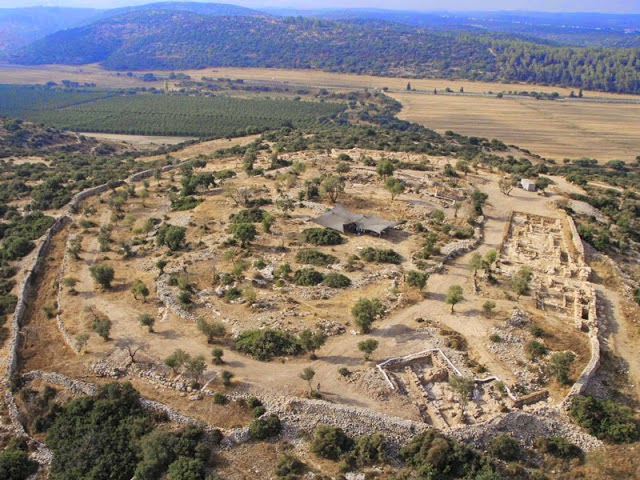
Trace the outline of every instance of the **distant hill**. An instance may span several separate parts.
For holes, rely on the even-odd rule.
[[[336,22],[313,19],[258,16],[216,17],[164,10],[143,10],[109,18],[89,26],[58,32],[33,44],[13,57],[13,62],[30,64],[53,63],[80,64],[98,62],[111,69],[127,70],[196,68],[210,66],[235,66],[309,68],[323,68],[334,71],[347,71],[361,73],[423,75],[456,70],[476,71],[480,76],[495,67],[495,59],[486,46],[462,35],[423,32],[411,27],[381,22]]]
[[[75,27],[97,20],[99,16],[100,10],[89,9],[54,7],[32,7],[29,8],[0,9],[0,55],[5,54],[15,49],[23,46],[57,31]]]
[[[210,16],[266,15],[265,14],[248,8],[228,4],[214,3],[180,2],[161,2],[144,5],[105,10],[95,9],[55,7],[36,7],[5,9],[0,9],[0,57],[6,56],[16,49],[43,38],[55,32],[85,25],[114,16],[132,12],[151,10],[160,10],[190,12]]]
[[[100,62],[107,68],[121,70],[181,69],[224,66],[249,67],[315,68],[338,72],[395,76],[418,77],[432,76],[479,80],[519,81],[623,92],[640,92],[640,56],[637,49],[573,48],[536,43],[506,34],[497,35],[479,30],[433,30],[379,20],[359,19],[338,21],[313,18],[280,18],[257,14],[233,16],[204,15],[182,10],[145,8],[100,20],[90,25],[58,32],[28,46],[12,56],[13,63],[30,64],[60,63],[77,64]]]
[[[109,17],[131,12],[150,10],[159,10],[188,12],[210,16],[242,16],[265,15],[265,13],[252,9],[230,4],[216,3],[182,2],[158,2],[143,5],[113,9],[105,11],[104,16]]]
[[[542,40],[560,45],[591,47],[640,47],[640,14],[565,13],[529,12],[506,11],[498,12],[448,12],[444,11],[426,12],[360,8],[303,10],[278,8],[266,8],[265,11],[282,16],[301,16],[337,20],[370,20],[387,21],[434,30],[458,30],[479,31],[517,35],[538,41]]]

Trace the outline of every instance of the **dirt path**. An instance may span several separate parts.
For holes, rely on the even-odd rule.
[[[623,312],[623,300],[620,294],[616,291],[603,285],[597,285],[596,288],[599,294],[599,298],[603,299],[603,305],[598,315],[605,315],[608,335],[605,340],[606,347],[616,356],[622,358],[625,364],[629,380],[629,386],[632,390],[636,399],[640,398],[640,356],[638,353],[638,328],[630,325]]]

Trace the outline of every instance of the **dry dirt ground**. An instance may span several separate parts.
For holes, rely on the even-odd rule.
[[[186,226],[189,243],[197,248],[165,258],[169,261],[167,271],[186,269],[202,300],[191,314],[224,321],[232,335],[249,328],[272,326],[299,331],[326,321],[344,324],[347,333],[331,337],[313,361],[304,356],[263,363],[233,351],[223,341],[225,368],[233,373],[238,388],[302,394],[307,386],[297,375],[308,365],[316,370],[314,385],[319,384],[323,396],[330,401],[375,409],[386,413],[417,418],[417,413],[401,395],[389,395],[381,403],[362,382],[347,382],[336,373],[339,367],[375,372],[363,359],[356,345],[362,337],[350,323],[350,308],[359,297],[380,298],[393,310],[375,325],[370,335],[381,343],[374,355],[375,361],[416,352],[435,346],[431,334],[415,321],[420,316],[438,326],[459,332],[469,341],[470,357],[510,384],[515,380],[513,365],[496,358],[488,349],[488,337],[495,326],[503,323],[516,305],[536,316],[531,299],[508,300],[501,291],[510,289],[507,281],[497,287],[481,284],[480,294],[473,294],[469,266],[470,253],[449,263],[443,272],[430,277],[425,298],[400,280],[385,276],[398,268],[386,265],[366,265],[363,271],[346,273],[360,286],[319,296],[317,287],[255,288],[258,302],[267,305],[263,309],[224,302],[214,294],[213,273],[229,272],[240,257],[227,258],[219,242],[227,236],[228,215],[240,209],[218,188],[204,194],[205,201],[192,211],[170,212],[167,188],[179,185],[179,174],[172,180],[167,173],[159,186],[151,179],[148,199],[133,198],[127,203],[125,219],[112,224],[112,212],[107,206],[109,193],[85,203],[97,211],[85,218],[99,226],[114,225],[112,251],[100,252],[97,240],[97,228],[82,229],[76,224],[69,231],[83,236],[81,260],[70,261],[65,276],[77,279],[76,296],[65,287],[59,307],[65,325],[72,336],[90,331],[88,325],[92,315],[86,308],[107,315],[114,323],[108,343],[92,333],[86,354],[68,360],[44,353],[27,362],[28,369],[51,367],[78,376],[83,364],[99,360],[116,347],[128,344],[142,346],[145,353],[160,362],[178,347],[209,359],[211,349],[192,321],[181,318],[153,297],[158,271],[152,265],[167,249],[144,245],[132,259],[122,260],[117,243],[132,240],[132,228],[141,227],[149,217],[161,218],[172,224]],[[472,184],[489,195],[481,254],[499,245],[510,210],[520,210],[548,216],[560,215],[547,197],[515,189],[507,199],[497,188],[498,176],[485,172],[470,175],[459,182],[462,191]],[[364,170],[346,184],[345,204],[397,220],[424,221],[438,204],[428,196],[405,193],[390,204],[389,197],[371,171]],[[275,207],[264,207],[278,217],[270,235],[261,234],[252,248],[250,263],[259,258],[275,266],[287,260],[296,270],[295,253],[304,247],[297,241],[298,232],[312,225],[307,220],[321,212],[307,207],[295,209],[287,218]],[[406,271],[414,267],[409,259],[420,246],[420,236],[401,230],[388,237],[348,236],[344,245],[319,248],[337,257],[343,265],[348,256],[367,246],[396,249],[405,259],[400,268]],[[576,372],[587,362],[583,337],[561,318],[541,318],[557,334],[549,345],[564,349],[573,342],[579,355]],[[93,263],[113,264],[116,274],[113,290],[105,291],[96,288],[88,270]],[[272,179],[248,178],[241,172],[237,179],[227,181],[226,187],[248,185],[277,200]],[[334,151],[331,159],[307,157],[307,170],[292,189],[300,188],[303,179],[331,169],[339,152]],[[463,285],[465,300],[452,315],[443,298],[452,284]],[[145,303],[128,293],[132,280],[141,278],[153,293]],[[156,316],[155,333],[149,333],[136,322],[142,312]],[[495,317],[487,319],[479,313],[486,298],[494,298],[498,306]],[[239,158],[210,162],[208,170],[240,167]],[[54,304],[50,295],[41,295],[36,306],[36,320],[44,315],[41,306]],[[453,209],[442,207],[451,222],[465,222],[464,207],[455,220]],[[222,369],[209,366],[205,378],[214,378]],[[558,400],[566,389],[552,386],[553,397]],[[188,159],[196,153],[188,149],[176,156]],[[440,169],[446,161],[434,158],[429,160]],[[277,252],[282,243],[289,247],[286,253]],[[418,198],[428,206],[410,205]],[[206,152],[206,144],[199,145],[198,153]],[[249,266],[247,276],[254,275],[255,269]],[[42,285],[50,284],[54,279],[47,277]],[[374,177],[369,181],[362,180],[362,175]],[[133,226],[126,218],[135,219]]]
[[[314,295],[314,287],[287,286],[283,289],[254,287],[258,300],[274,306],[263,311],[241,304],[227,303],[214,294],[213,273],[228,272],[242,255],[228,258],[219,242],[228,236],[229,214],[240,210],[225,193],[225,187],[251,186],[276,201],[275,181],[243,174],[201,195],[205,202],[189,212],[170,211],[169,191],[180,187],[180,174],[165,174],[160,183],[150,178],[148,198],[130,198],[125,208],[125,218],[113,223],[108,193],[84,202],[96,212],[78,216],[75,223],[55,236],[45,275],[38,284],[38,295],[31,304],[20,354],[23,372],[36,369],[59,372],[100,384],[109,380],[94,377],[85,367],[124,346],[142,347],[143,354],[160,362],[178,347],[209,360],[211,349],[192,321],[182,318],[161,303],[154,293],[159,271],[152,266],[160,256],[170,261],[166,271],[185,269],[201,294],[192,314],[225,321],[229,333],[266,326],[278,326],[297,331],[326,319],[344,324],[347,332],[330,337],[315,361],[303,356],[260,362],[230,349],[230,338],[216,345],[225,349],[223,367],[208,365],[204,377],[213,391],[306,395],[307,385],[298,375],[306,366],[316,369],[314,383],[327,401],[368,408],[395,416],[419,420],[419,412],[406,396],[389,393],[373,364],[388,358],[413,353],[439,344],[437,331],[415,321],[421,317],[436,326],[461,333],[469,344],[468,358],[488,368],[481,376],[495,374],[509,384],[516,380],[515,372],[526,366],[503,360],[491,352],[488,337],[496,326],[503,325],[515,306],[527,312],[534,322],[552,335],[543,340],[554,351],[573,350],[578,356],[571,374],[575,379],[589,358],[586,337],[575,329],[570,319],[537,311],[530,296],[514,301],[508,279],[502,278],[493,286],[480,280],[478,294],[473,293],[472,272],[467,268],[473,251],[449,262],[443,272],[431,275],[424,297],[397,278],[377,277],[356,288],[332,292],[326,297]],[[452,191],[467,192],[474,186],[490,196],[485,209],[484,240],[475,251],[483,254],[500,245],[509,213],[513,210],[554,218],[562,215],[553,202],[577,188],[558,180],[545,196],[516,189],[507,198],[498,190],[498,176],[484,170],[464,176]],[[424,193],[405,192],[392,202],[373,173],[360,167],[349,172],[343,202],[355,210],[375,213],[386,218],[429,223],[428,216],[435,207],[444,210],[449,223],[464,222],[468,215],[467,204],[457,213]],[[296,233],[310,225],[307,219],[320,213],[310,206],[294,208],[289,217],[273,206],[263,207],[278,217],[270,235],[261,232],[251,249],[250,263],[259,258],[275,265],[287,260],[295,270],[300,267],[293,257],[302,247]],[[628,321],[627,305],[620,296],[620,285],[606,277],[612,273],[596,269],[596,286],[611,303],[609,348],[626,360],[632,393],[637,393],[640,365],[634,342],[638,329]],[[226,428],[248,425],[251,413],[240,405],[216,406],[211,401],[189,402],[175,390],[154,386],[135,376],[126,376],[145,396],[165,403],[193,417]],[[366,264],[363,271],[344,272],[355,281],[396,269],[412,270],[411,254],[423,243],[419,236],[404,227],[389,237],[348,236],[344,245],[318,248],[339,258],[341,265],[362,247],[394,248],[405,257],[401,267]],[[279,444],[248,444],[220,454],[218,467],[225,477],[236,479],[268,477],[283,446]],[[191,248],[168,257],[166,249],[143,243],[132,259],[122,259],[117,242],[133,240],[133,231],[152,217],[186,227]],[[58,309],[71,336],[90,331],[88,307],[114,321],[110,340],[105,342],[92,332],[86,352],[77,356],[62,341],[54,320],[48,318],[43,307],[56,304],[56,281],[70,277],[77,278],[76,296],[65,286]],[[370,335],[381,343],[370,362],[364,362],[356,344],[363,338],[350,323],[349,309],[359,297],[380,298],[392,309],[388,315],[376,322]],[[600,478],[601,472],[618,472],[610,478],[635,478],[624,473],[633,469],[621,459],[618,463],[590,455],[587,466],[575,470],[575,478]],[[332,170],[340,150],[330,155],[292,154],[291,159],[305,161],[308,168],[289,190],[293,194],[306,178]],[[94,263],[113,264],[116,274],[112,291],[97,289],[87,269]],[[69,262],[64,277],[59,276],[68,237],[83,235],[81,259]],[[452,315],[444,300],[449,285],[463,285],[465,299]],[[194,145],[172,155],[183,160],[219,148],[218,142]],[[101,253],[97,240],[98,226],[114,225],[111,251]],[[148,301],[135,300],[129,291],[132,280],[141,279],[152,289]],[[204,170],[236,169],[240,173],[241,158],[211,161]],[[148,333],[136,320],[142,312],[156,317],[155,333]],[[553,403],[561,400],[568,390],[552,381],[547,386]],[[489,319],[480,314],[482,304],[489,298],[497,303],[496,315]],[[223,368],[236,375],[231,388],[224,388],[216,377]],[[429,161],[439,172],[447,160],[417,156],[402,160]],[[345,381],[336,371],[344,365],[355,373],[353,381]],[[333,467],[309,457],[314,468],[333,475]],[[379,158],[383,152],[347,152],[357,159],[361,153]],[[94,222],[97,227],[81,228],[80,219]],[[465,363],[464,356],[452,352],[455,360]],[[257,272],[250,266],[245,274],[251,278]],[[284,253],[277,250],[283,243],[288,248]]]
[[[155,136],[131,135],[114,134],[94,133],[83,133],[84,136],[95,138],[101,140],[106,140],[119,142],[139,147],[150,146],[174,145],[196,139],[193,137],[177,137]]]

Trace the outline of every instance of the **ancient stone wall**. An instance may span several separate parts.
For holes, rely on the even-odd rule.
[[[64,227],[71,220],[68,216],[63,216],[55,221],[51,227],[39,241],[35,251],[31,255],[31,264],[25,269],[27,273],[22,281],[18,286],[16,295],[17,299],[16,308],[11,318],[9,328],[10,326],[11,335],[8,344],[8,352],[6,362],[6,369],[3,375],[6,386],[10,378],[15,372],[17,368],[17,346],[19,338],[19,331],[23,322],[24,316],[28,306],[28,300],[33,288],[36,276],[39,272],[44,258],[48,253],[52,237]]]
[[[514,211],[510,211],[506,220],[505,226],[503,230],[497,251],[497,258],[499,259],[503,251],[504,246],[511,232],[512,223],[514,215]]]
[[[79,353],[79,351],[76,347],[62,320],[61,312],[63,285],[63,281],[69,260],[68,245],[71,238],[70,236],[67,243],[67,248],[65,248],[62,264],[58,279],[58,285],[57,300],[58,310],[56,313],[56,323],[64,341],[67,345],[75,353]]]
[[[589,303],[588,318],[586,323],[589,329],[588,334],[590,346],[591,354],[589,362],[580,375],[578,379],[573,385],[564,402],[565,406],[568,406],[573,396],[583,394],[596,373],[600,365],[601,347],[599,337],[599,328],[597,312],[597,294],[594,288],[588,283],[584,288],[589,290],[592,299]],[[580,320],[582,320],[582,314],[581,310],[575,315],[580,315]]]
[[[87,198],[93,196],[98,195],[106,191],[110,188],[107,184],[103,184],[80,192],[74,196],[68,205],[68,209],[69,213],[74,214],[77,210],[80,203]],[[124,181],[121,181],[114,183],[114,186],[119,186],[124,185]]]
[[[584,262],[585,256],[585,252],[584,245],[578,232],[575,223],[573,219],[570,215],[566,215],[566,220],[570,230],[572,245],[576,252],[578,259],[582,259]]]
[[[20,415],[14,400],[11,388],[11,380],[18,367],[17,350],[20,336],[19,332],[24,320],[24,316],[28,306],[28,300],[32,292],[36,277],[44,259],[48,253],[52,237],[70,221],[70,217],[64,216],[55,221],[43,237],[39,240],[35,250],[30,257],[30,265],[25,268],[26,274],[17,288],[17,301],[16,308],[9,322],[10,337],[7,342],[7,355],[5,360],[6,364],[2,379],[5,390],[5,404],[11,424],[18,435],[27,435],[20,421]]]

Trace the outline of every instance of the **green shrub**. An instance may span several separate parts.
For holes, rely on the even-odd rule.
[[[219,393],[215,393],[213,396],[213,403],[217,405],[225,405],[229,403],[229,399],[223,394]]]
[[[226,290],[225,291],[223,295],[226,300],[231,301],[235,301],[242,297],[242,292],[239,288],[235,287],[231,287]]]
[[[359,257],[368,262],[397,264],[401,263],[402,259],[401,255],[395,251],[391,249],[378,249],[371,247],[366,247],[360,252]]]
[[[296,285],[303,286],[314,286],[320,284],[324,280],[324,276],[319,272],[312,268],[302,268],[304,269],[297,270],[294,274],[294,281]]]
[[[350,375],[351,373],[351,371],[346,367],[342,367],[338,369],[338,372],[341,376],[346,377]]]
[[[491,443],[488,450],[491,455],[506,461],[513,461],[518,459],[520,454],[520,448],[518,444],[510,435],[503,433],[494,438]]]
[[[312,452],[321,457],[336,461],[346,453],[353,448],[354,441],[348,437],[341,428],[329,425],[319,425],[315,430],[310,447]]]
[[[266,408],[263,406],[261,405],[254,408],[253,407],[252,414],[253,418],[259,418],[265,414],[266,412]]]
[[[1,252],[3,258],[10,261],[17,260],[27,255],[35,248],[35,244],[31,241],[22,237],[13,236],[3,239]]]
[[[451,233],[452,236],[457,239],[467,239],[472,237],[474,233],[474,229],[470,226],[465,226],[461,227],[456,227]]]
[[[354,465],[358,468],[362,468],[368,466],[378,464],[384,464],[386,460],[385,445],[385,438],[381,433],[377,432],[371,435],[365,435],[357,439],[355,443],[355,447],[349,457],[348,462]]]
[[[204,480],[205,470],[205,464],[202,459],[193,458],[189,458],[185,456],[180,456],[169,466],[167,480]]]
[[[304,250],[297,253],[296,260],[298,263],[318,266],[324,266],[336,263],[338,259],[332,255],[326,254],[317,250]]]
[[[278,416],[273,414],[268,415],[264,415],[252,421],[249,427],[249,433],[253,439],[264,440],[278,435],[282,429],[280,420]]]
[[[0,296],[0,317],[14,312],[15,308],[17,304],[17,297],[14,295],[7,295],[3,296]]]
[[[575,396],[569,410],[570,416],[581,426],[598,438],[617,443],[629,443],[638,440],[639,434],[637,422],[630,408],[610,400],[601,400],[591,396]]]
[[[422,291],[426,285],[430,275],[427,273],[414,270],[410,270],[407,274],[406,281],[409,286],[417,288]]]
[[[499,334],[493,334],[489,336],[490,341],[491,341],[495,343],[499,343],[503,340],[502,339]]]
[[[463,336],[458,332],[450,330],[440,329],[440,334],[447,337],[446,342],[447,347],[452,348],[459,351],[466,351],[468,348],[468,344],[464,336]]]
[[[488,300],[483,303],[482,308],[485,317],[490,318],[493,314],[494,311],[496,307],[496,303],[492,301]]]
[[[99,466],[100,478],[109,478],[115,480],[124,480],[133,478],[139,452],[139,441],[142,436],[150,431],[152,425],[148,415],[141,405],[139,393],[128,383],[113,382],[99,387],[95,396],[82,396],[71,400],[60,412],[47,432],[46,443],[53,453],[53,458],[50,469],[52,477],[60,479],[91,478],[96,475],[96,466]]]
[[[274,356],[293,355],[297,355],[303,351],[298,340],[295,336],[285,330],[266,329],[264,330],[251,330],[240,333],[236,342],[236,346],[237,350],[243,353],[248,354],[261,361],[270,361]]]
[[[209,450],[205,437],[205,433],[200,427],[192,426],[187,426],[180,431],[172,432],[157,430],[142,438],[141,443],[141,461],[135,468],[135,478],[141,480],[153,480],[159,478],[163,478],[163,474],[181,457],[185,456],[202,461],[208,460]],[[212,439],[215,444],[215,435],[212,431]]]
[[[540,438],[536,439],[535,445],[542,452],[558,458],[563,458],[567,459],[580,457],[582,455],[582,451],[580,448],[561,437],[551,436],[553,437]]]
[[[27,453],[22,450],[11,448],[7,448],[7,449],[0,451],[0,478],[10,480],[25,480],[35,473],[38,469],[38,464],[30,459]]]
[[[537,325],[532,325],[529,330],[530,334],[537,338],[541,338],[545,336],[546,334],[543,328]]]
[[[332,272],[327,274],[324,278],[323,283],[326,286],[330,288],[348,288],[352,283],[350,278],[344,275],[334,272]]]
[[[264,405],[263,404],[261,400],[260,400],[256,397],[249,397],[246,402],[248,407],[252,409],[256,408],[256,407]]]
[[[530,340],[525,346],[525,351],[530,359],[533,361],[535,361],[539,358],[544,356],[548,354],[549,350],[547,346],[542,343],[535,340]]]
[[[310,228],[304,230],[302,233],[304,241],[307,243],[318,245],[338,245],[342,243],[342,238],[339,233],[328,228]]]
[[[190,195],[188,196],[182,196],[173,198],[171,202],[171,206],[172,210],[177,211],[183,211],[190,210],[198,206],[202,201],[202,200]]]
[[[564,352],[557,352],[552,355],[549,364],[549,372],[554,375],[559,383],[567,385],[571,383],[569,376],[571,366],[575,358],[575,354],[569,350]]]
[[[465,478],[484,479],[500,479],[493,472],[491,465],[475,451],[460,442],[446,437],[433,428],[423,433],[417,435],[401,450],[400,455],[405,462],[424,478],[443,479]]]
[[[275,474],[279,479],[288,480],[293,480],[304,474],[306,470],[305,464],[291,454],[284,454],[279,457],[276,466]]]
[[[265,218],[266,212],[259,208],[252,208],[250,209],[244,209],[237,213],[230,215],[230,221],[237,224],[240,223],[260,223]]]

